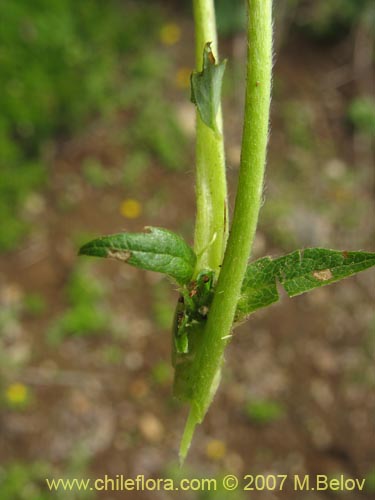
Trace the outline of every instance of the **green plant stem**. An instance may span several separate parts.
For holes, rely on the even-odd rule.
[[[220,108],[216,118],[219,134],[215,134],[201,119],[198,112],[196,118],[196,198],[197,208],[194,249],[198,257],[196,268],[196,273],[205,268],[209,268],[219,273],[227,239],[228,226],[227,209],[227,194],[223,137],[222,132],[222,114]],[[196,71],[202,71],[204,45],[208,42],[212,42],[211,48],[216,58],[218,57],[216,28],[214,4],[214,0],[193,0],[196,35]]]
[[[272,0],[248,0],[248,34],[247,75],[244,122],[239,180],[232,225],[221,271],[201,343],[191,367],[191,382],[193,393],[189,417],[180,451],[182,461],[188,450],[189,443],[186,437],[192,435],[195,425],[202,421],[214,395],[222,364],[224,351],[230,337],[235,312],[247,263],[254,239],[262,197],[262,193],[268,134],[272,63]]]

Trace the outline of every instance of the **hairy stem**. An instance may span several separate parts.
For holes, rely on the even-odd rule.
[[[214,395],[222,365],[224,350],[230,337],[234,316],[247,263],[254,239],[261,204],[268,132],[272,65],[272,0],[248,0],[248,33],[247,76],[245,106],[245,114],[243,130],[240,172],[232,226],[221,270],[201,343],[191,367],[191,382],[193,394],[188,422],[188,434],[191,434],[195,424],[202,421]],[[185,438],[179,454],[183,459],[187,452],[188,446]]]
[[[196,166],[196,198],[197,208],[194,249],[198,257],[196,269],[197,274],[201,269],[208,268],[219,272],[225,248],[227,237],[227,205],[226,200],[227,196],[221,109],[219,109],[216,120],[220,134],[217,134],[204,123],[197,112]],[[212,50],[216,58],[218,58],[214,0],[193,0],[196,35],[196,71],[202,71],[204,45],[208,42],[212,42]]]

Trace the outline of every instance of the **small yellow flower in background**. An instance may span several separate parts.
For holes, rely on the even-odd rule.
[[[210,440],[207,445],[206,448],[206,454],[208,458],[219,461],[220,460],[225,457],[226,451],[226,446],[224,442],[219,440]]]
[[[179,26],[175,23],[168,23],[164,25],[163,25],[160,31],[160,39],[162,43],[168,46],[174,45],[175,44],[180,40],[181,36],[181,30]]]
[[[121,204],[120,209],[120,213],[126,218],[130,219],[134,219],[139,217],[142,211],[142,207],[141,205],[137,200],[128,198],[130,199],[125,199]]]
[[[190,84],[191,69],[186,67],[181,67],[183,68],[179,68],[177,72],[175,77],[175,81],[176,87],[183,89],[187,88],[191,85]]]
[[[24,405],[28,401],[29,397],[29,390],[24,384],[20,383],[14,383],[9,385],[6,391],[5,396],[8,403],[12,406]]]

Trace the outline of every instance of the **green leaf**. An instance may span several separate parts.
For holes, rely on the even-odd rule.
[[[371,267],[375,265],[375,252],[359,252],[339,251],[317,248],[311,248],[303,250],[297,250],[285,256],[274,259],[267,256],[248,265],[242,287],[241,296],[238,302],[235,321],[240,321],[259,308],[265,307],[279,300],[277,288],[277,281],[284,287],[290,298],[319,287],[335,282]]]
[[[203,55],[203,68],[201,72],[193,72],[191,76],[191,101],[196,105],[202,121],[216,133],[219,133],[216,122],[216,118],[220,103],[222,82],[226,64],[226,60],[224,60],[217,65],[211,49],[211,42],[205,44]]]
[[[127,263],[136,267],[166,274],[173,278],[180,284],[186,284],[191,280],[193,273],[196,260],[196,255],[180,236],[168,230],[154,227],[147,227],[148,232],[142,233],[121,233],[97,238],[82,246],[79,251],[79,255],[114,258]]]
[[[251,313],[260,308],[268,306],[273,303],[278,301],[279,297],[276,285],[276,279],[274,265],[274,261],[269,257],[265,257],[254,262],[248,265],[242,286],[241,293],[237,306],[235,321],[239,321]]]

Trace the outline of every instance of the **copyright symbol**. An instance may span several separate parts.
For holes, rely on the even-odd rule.
[[[229,491],[233,491],[236,489],[237,489],[239,482],[236,476],[232,475],[226,475],[223,479],[223,486],[225,490]]]

